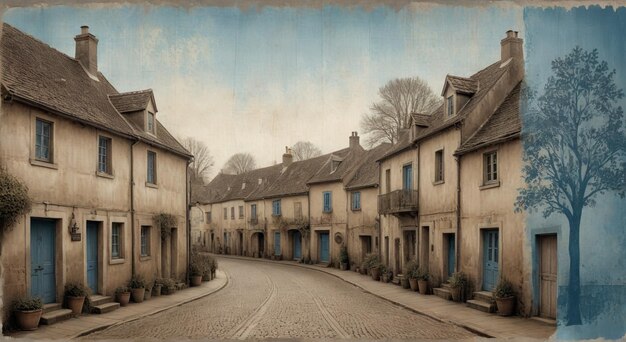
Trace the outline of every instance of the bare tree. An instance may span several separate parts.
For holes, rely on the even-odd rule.
[[[203,185],[205,180],[207,180],[210,175],[214,162],[213,158],[207,145],[203,142],[191,137],[180,139],[181,144],[194,156],[194,160],[189,166],[190,177],[193,184],[198,184]]]
[[[392,80],[379,89],[379,95],[381,100],[372,104],[369,113],[364,114],[361,123],[362,128],[365,134],[368,135],[366,142],[369,146],[374,146],[383,142],[397,143],[400,132],[404,129],[409,128],[410,119],[412,113],[425,113],[429,114],[441,104],[441,99],[432,90],[427,83],[418,77],[402,78]]]
[[[241,174],[252,170],[256,168],[256,162],[254,157],[249,153],[237,153],[230,157],[228,161],[225,164],[223,169],[225,173],[230,174]]]
[[[304,160],[319,156],[323,153],[321,151],[317,146],[312,143],[308,141],[300,141],[292,146],[292,153],[295,161]]]

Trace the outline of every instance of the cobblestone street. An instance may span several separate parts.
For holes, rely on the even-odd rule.
[[[140,338],[216,338],[249,339],[272,338],[388,338],[414,339],[423,338],[453,339],[474,337],[472,333],[459,327],[437,321],[402,308],[367,293],[330,275],[303,268],[244,260],[219,259],[221,269],[229,274],[231,282],[222,290],[207,297],[152,316],[110,328],[84,337],[86,339]]]

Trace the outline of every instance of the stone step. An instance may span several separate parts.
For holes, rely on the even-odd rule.
[[[63,308],[61,303],[47,303],[49,304],[44,304],[43,310],[42,314],[43,314]]]
[[[495,312],[495,303],[488,303],[481,300],[468,300],[466,303],[468,307],[481,311],[488,313],[492,313]]]
[[[41,317],[40,324],[45,325],[49,325],[62,321],[66,320],[72,317],[72,310],[68,309],[56,309],[58,310],[51,311],[42,315]]]
[[[448,300],[452,300],[452,297],[449,289],[445,288],[434,288],[433,290],[434,294],[444,299]]]
[[[98,306],[102,304],[113,302],[113,297],[109,296],[97,295],[93,295],[90,297],[91,303],[91,304],[93,307]]]
[[[120,304],[116,302],[107,302],[109,303],[105,303],[95,306],[92,307],[92,313],[99,314],[107,313],[115,310],[119,308]]]
[[[447,282],[445,282],[441,284],[441,287],[449,290],[451,288],[449,283]]]
[[[489,303],[493,303],[494,301],[493,293],[489,291],[478,291],[473,293],[475,301],[476,300],[478,300]]]

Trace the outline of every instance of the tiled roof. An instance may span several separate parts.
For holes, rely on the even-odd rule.
[[[379,182],[379,168],[377,160],[385,154],[392,145],[389,143],[384,143],[376,147],[365,152],[365,153],[362,157],[362,162],[357,167],[351,179],[346,183],[346,189],[352,189],[376,186]]]
[[[431,119],[429,114],[413,113],[411,114],[413,121],[415,125],[426,127],[429,125],[430,119]]]
[[[93,80],[78,61],[60,52],[46,44],[4,23],[0,43],[0,52],[2,56],[1,84],[18,101],[22,101],[33,106],[37,106],[66,117],[109,131],[129,137],[135,137],[190,158],[190,155],[157,120],[157,137],[151,136],[125,118],[116,109],[108,96],[116,97],[119,93],[100,72]]]
[[[398,142],[394,144],[388,149],[384,155],[379,158],[379,160],[383,160],[388,158],[412,146],[412,142],[410,138],[410,130],[407,129],[401,132]]]
[[[118,111],[118,112],[123,113],[145,110],[149,102],[152,100],[156,112],[156,102],[155,104],[153,93],[151,89],[146,90],[138,91],[109,95],[111,102]]]
[[[278,178],[282,169],[282,164],[278,164],[273,166],[257,169],[241,174],[235,176],[229,184],[230,190],[226,192],[224,197],[220,198],[220,202],[240,199],[242,200],[247,198],[252,194],[267,188]],[[259,185],[259,179],[261,179],[261,183]]]
[[[479,81],[474,78],[468,78],[450,75],[447,75],[446,80],[448,82],[459,92],[467,94],[475,94],[479,87]],[[445,85],[444,88],[445,91]]]
[[[465,142],[455,153],[460,154],[467,153],[482,147],[519,137],[521,131],[520,108],[520,94],[521,82],[512,91],[500,106],[478,131]]]
[[[219,202],[221,198],[225,196],[228,191],[228,188],[236,176],[234,175],[220,173],[213,178],[209,184],[202,188],[200,192],[194,195],[192,202],[207,203],[212,203]]]
[[[342,155],[336,153],[332,153],[331,156],[310,180],[308,180],[307,184],[322,183],[327,182],[340,181],[352,171],[362,160],[364,152],[365,152],[361,146],[353,149],[348,149],[346,153]],[[339,164],[333,172],[332,168],[333,160],[340,160]]]

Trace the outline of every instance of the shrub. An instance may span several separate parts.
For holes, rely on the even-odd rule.
[[[76,297],[87,297],[89,294],[89,289],[85,287],[82,283],[72,283],[65,284],[64,291],[65,296]]]
[[[342,245],[340,251],[340,262],[343,263],[347,264],[349,259],[347,248],[345,245]]]
[[[513,286],[511,282],[504,278],[501,278],[498,283],[493,293],[496,298],[505,298],[510,297],[515,295],[513,288]]]
[[[121,286],[117,288],[116,288],[115,292],[116,296],[118,294],[129,293],[130,291],[131,290],[127,287],[125,286]]]
[[[430,279],[430,275],[427,269],[425,268],[419,268],[417,274],[417,278],[418,280],[427,281]]]
[[[419,275],[419,267],[417,262],[413,260],[410,260],[405,266],[404,275],[411,279],[417,279]]]
[[[372,267],[375,264],[381,263],[380,262],[378,255],[374,253],[367,253],[361,266],[364,269],[368,269]]]
[[[175,216],[170,214],[164,213],[160,213],[153,216],[153,220],[156,226],[160,229],[162,241],[166,239],[171,235],[171,229],[177,225],[177,220]]]
[[[129,282],[128,285],[131,289],[134,289],[145,288],[145,284],[146,285],[144,280],[141,276],[137,275],[134,275]]]
[[[29,212],[31,208],[31,201],[28,195],[28,188],[15,177],[9,174],[7,171],[0,167],[0,232],[4,232],[4,230],[9,228],[16,224],[20,217]]]
[[[449,279],[449,283],[452,288],[463,288],[467,285],[468,279],[467,281],[467,276],[462,272],[456,272],[452,274],[452,275]]]
[[[12,309],[15,311],[31,311],[43,309],[43,303],[41,299],[39,298],[35,298],[28,297],[24,298],[20,298],[14,301],[12,305]]]

